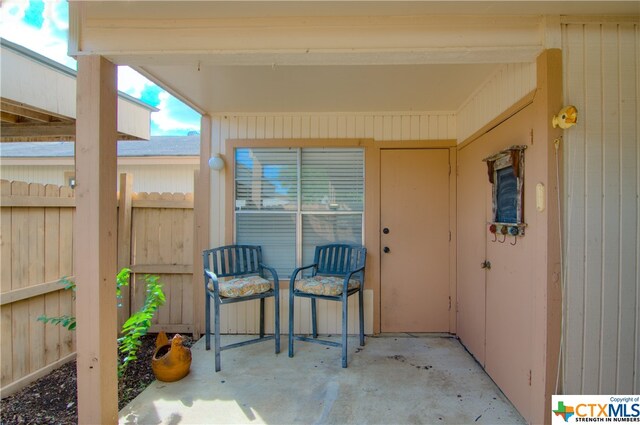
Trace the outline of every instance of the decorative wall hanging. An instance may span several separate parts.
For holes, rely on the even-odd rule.
[[[524,220],[524,151],[527,145],[515,145],[483,159],[487,164],[489,182],[493,185],[492,220],[489,224],[489,230],[494,236],[494,241],[504,242],[507,235],[516,237],[524,235],[525,225]],[[503,235],[503,239],[498,239],[496,235]],[[514,244],[518,239],[514,239]]]

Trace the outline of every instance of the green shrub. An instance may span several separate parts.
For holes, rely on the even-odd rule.
[[[165,296],[162,290],[162,285],[159,281],[159,277],[154,275],[145,275],[144,279],[146,283],[146,295],[143,307],[128,318],[123,325],[121,332],[122,336],[117,339],[119,355],[118,371],[118,376],[122,377],[129,363],[137,358],[137,353],[142,343],[140,338],[146,334],[152,323],[153,314],[165,303]],[[71,331],[76,329],[76,317],[67,315],[52,317],[41,315],[37,320],[46,323],[62,326]],[[131,270],[124,267],[116,276],[116,296],[118,300],[118,307],[121,307],[122,287],[128,286]],[[64,285],[64,289],[73,291],[75,300],[76,284],[71,279],[64,277],[59,280]]]

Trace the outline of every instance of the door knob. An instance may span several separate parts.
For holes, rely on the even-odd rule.
[[[390,229],[385,227],[383,230],[384,235],[385,234],[389,234],[390,231],[388,230]]]
[[[481,263],[481,268],[489,270],[491,269],[491,265],[490,261],[486,260]]]
[[[388,247],[384,247],[383,250],[385,253],[389,253],[390,252],[390,248]]]

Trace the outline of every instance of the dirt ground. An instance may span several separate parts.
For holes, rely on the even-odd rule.
[[[76,361],[71,361],[34,382],[20,391],[0,401],[0,424],[4,425],[13,424],[77,424],[77,392]],[[149,385],[155,380],[151,367],[151,360],[155,347],[156,334],[144,336],[142,346],[138,354],[138,359],[130,363],[124,376],[119,385],[119,410],[124,407]],[[193,342],[190,336],[184,336],[184,346],[191,346]]]

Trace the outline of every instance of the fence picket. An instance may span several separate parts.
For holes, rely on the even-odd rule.
[[[75,314],[75,302],[72,293],[49,283],[65,277],[73,278],[73,227],[75,208],[71,202],[55,202],[56,198],[75,198],[72,188],[1,180],[0,193],[7,202],[2,204],[0,228],[0,291],[2,295],[0,337],[0,354],[2,358],[0,369],[0,385],[13,391],[30,379],[24,376],[53,366],[62,359],[69,359],[75,348],[75,333],[58,326],[46,325],[36,320],[41,315],[54,316]],[[128,259],[119,258],[120,266],[129,265],[159,276],[165,285],[166,303],[157,314],[151,331],[159,330],[187,332],[193,329],[193,194],[153,193],[133,193],[128,203],[120,203],[130,210],[131,235],[128,241],[129,252]],[[133,286],[130,296],[131,305],[138,309],[144,301],[145,295],[144,275],[139,273],[133,277]],[[137,200],[149,200],[135,205]]]
[[[60,208],[47,208],[45,211],[45,261],[44,280],[48,282],[60,278],[60,263],[59,259],[60,253]],[[45,347],[44,360],[45,364],[50,364],[56,361],[60,358],[60,333],[57,327],[49,326],[44,327],[45,337]],[[55,292],[44,295],[44,314],[49,317],[54,317],[59,316],[59,292]],[[45,196],[55,198],[60,197],[60,188],[55,185],[45,185]]]

